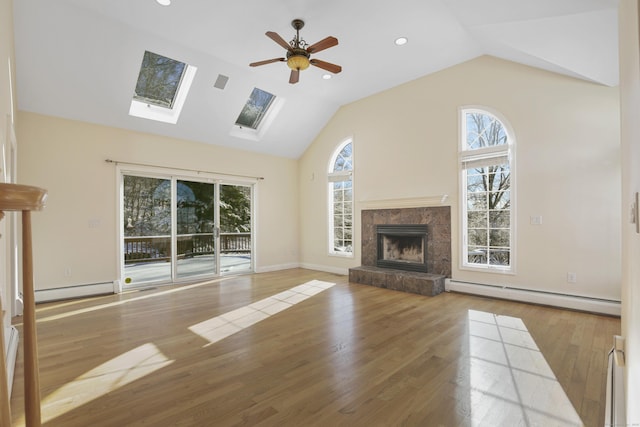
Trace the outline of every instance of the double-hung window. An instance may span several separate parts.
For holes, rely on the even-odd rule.
[[[461,140],[459,155],[461,175],[461,191],[462,243],[461,263],[463,268],[472,268],[513,272],[514,268],[514,142],[512,134],[504,121],[491,112],[477,108],[464,108],[460,110]]]
[[[332,255],[353,256],[353,187],[352,175],[353,171],[353,157],[352,142],[350,139],[340,144],[331,159],[328,176],[329,188],[329,253]]]

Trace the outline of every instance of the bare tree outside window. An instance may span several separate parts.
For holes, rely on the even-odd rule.
[[[157,236],[170,234],[170,226],[169,215],[171,199],[170,190],[170,182],[164,179],[124,175],[124,221],[124,236]]]
[[[257,129],[272,103],[275,98],[273,94],[262,90],[258,88],[254,88],[238,117],[236,121],[236,125],[253,129]]]
[[[138,100],[142,102],[168,108],[172,108],[174,101],[187,66],[186,64],[151,52],[145,51],[135,90],[134,99]]]

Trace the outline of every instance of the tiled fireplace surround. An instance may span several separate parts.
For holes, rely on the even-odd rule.
[[[431,296],[441,293],[444,289],[444,278],[451,278],[451,214],[449,206],[424,207],[362,210],[361,220],[362,230],[361,266],[349,269],[349,278],[351,282],[371,285],[385,288]],[[413,272],[377,267],[377,240],[376,227],[380,224],[424,224],[428,225],[427,238],[427,273]]]

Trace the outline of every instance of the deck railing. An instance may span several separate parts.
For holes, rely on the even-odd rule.
[[[124,254],[125,264],[171,260],[171,241],[170,236],[133,236],[124,238]],[[214,234],[206,234],[183,234],[177,236],[177,245],[178,257],[182,258],[215,253]],[[251,253],[251,233],[220,233],[220,253]]]
[[[220,233],[220,253],[250,253],[252,249],[251,240],[251,233],[247,232],[248,233]]]

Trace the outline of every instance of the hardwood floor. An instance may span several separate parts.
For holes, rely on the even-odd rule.
[[[610,317],[450,293],[428,297],[349,283],[346,276],[297,269],[129,292],[125,294],[37,305],[43,425],[48,426],[400,426],[490,426],[578,425],[603,426],[607,355],[614,334],[620,334],[620,319]],[[22,356],[20,352],[11,402],[13,426],[23,426]],[[295,287],[312,280],[320,281],[302,288]]]

